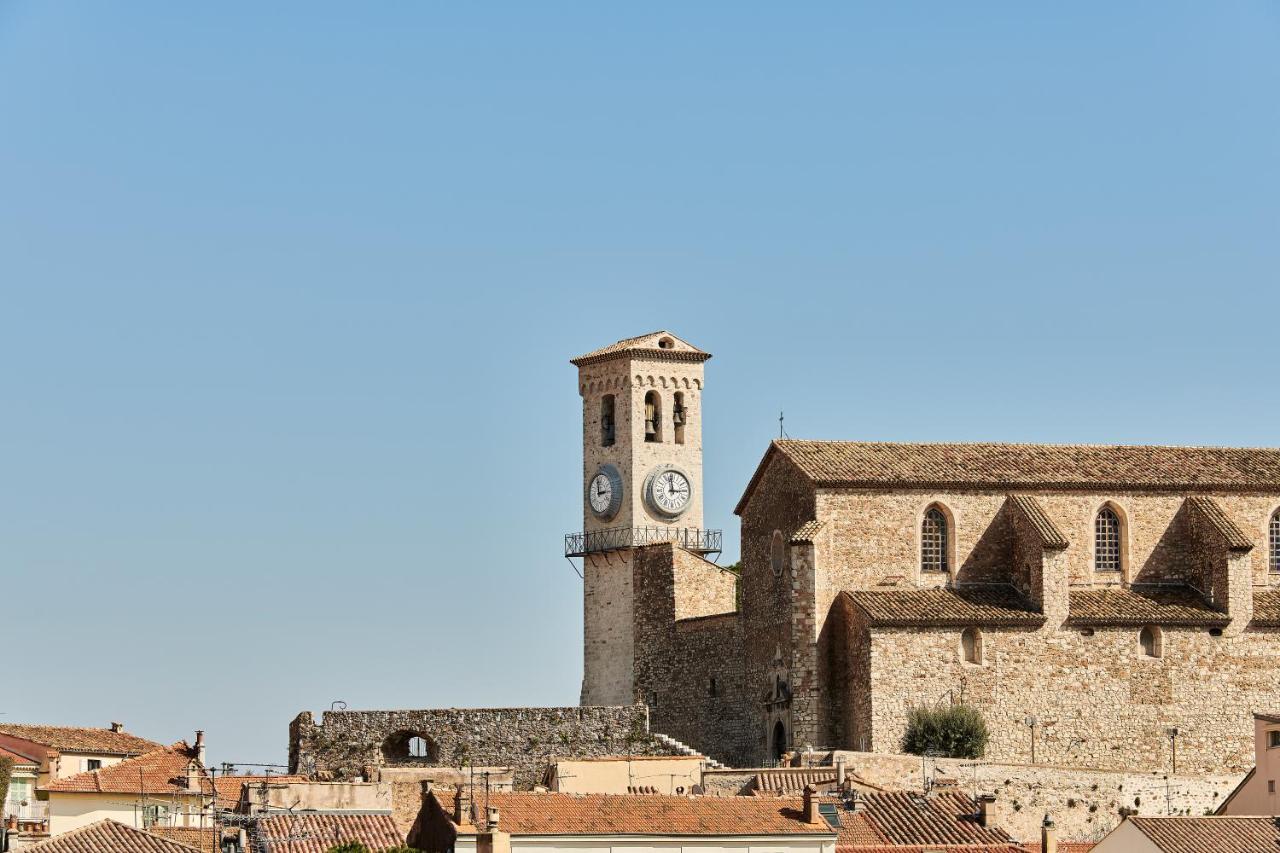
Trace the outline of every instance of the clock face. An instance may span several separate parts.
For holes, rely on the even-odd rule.
[[[585,497],[592,513],[600,519],[608,520],[616,515],[621,506],[623,490],[622,479],[616,467],[607,464],[600,467],[596,474],[587,483]]]
[[[606,513],[612,501],[613,493],[613,484],[605,473],[597,473],[590,482],[588,490],[589,503],[593,511],[598,514]]]
[[[646,490],[646,499],[651,508],[658,514],[673,518],[683,513],[689,506],[692,495],[692,489],[688,476],[678,469],[667,467],[658,469],[650,475]]]

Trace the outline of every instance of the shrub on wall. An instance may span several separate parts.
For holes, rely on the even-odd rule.
[[[5,802],[10,784],[11,775],[14,764],[13,759],[5,757],[0,757],[0,807]]]
[[[916,707],[909,710],[906,732],[903,737],[902,747],[905,752],[920,755],[931,753],[953,758],[977,758],[983,754],[989,737],[984,718],[978,709],[965,704],[954,704],[943,707]]]

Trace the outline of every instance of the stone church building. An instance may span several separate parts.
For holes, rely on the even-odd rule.
[[[701,449],[705,352],[665,331],[622,341],[575,359],[583,408],[583,529],[566,537],[566,555],[582,558],[584,574],[584,706],[647,704],[651,726],[725,761],[747,766],[804,746],[896,752],[911,707],[961,701],[981,709],[991,730],[988,758],[1097,768],[1167,771],[1176,752],[1179,772],[1241,771],[1253,764],[1252,714],[1280,709],[1280,449],[996,444],[922,444],[781,440],[767,447],[735,510],[741,521],[741,579],[707,559],[720,551],[720,533],[703,528]]]

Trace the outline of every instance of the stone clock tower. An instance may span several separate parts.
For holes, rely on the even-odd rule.
[[[581,697],[583,705],[627,705],[645,699],[634,694],[633,592],[632,564],[635,547],[672,540],[692,552],[703,554],[720,551],[720,532],[703,530],[701,415],[704,363],[711,356],[664,330],[615,343],[572,360],[579,371],[578,385],[583,404],[583,531],[566,536],[566,556],[584,558],[584,675]]]

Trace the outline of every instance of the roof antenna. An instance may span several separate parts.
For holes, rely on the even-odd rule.
[[[784,425],[784,412],[780,411],[779,416],[779,439],[790,438],[785,432]]]

